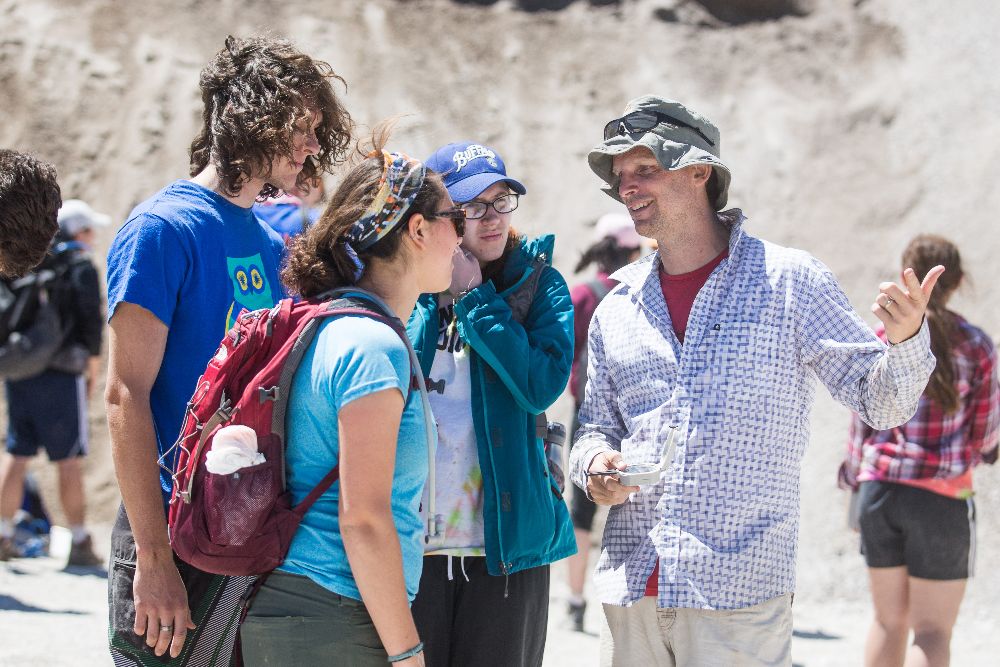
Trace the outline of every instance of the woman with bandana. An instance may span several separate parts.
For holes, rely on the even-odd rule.
[[[272,573],[256,595],[241,631],[244,661],[247,665],[300,664],[386,665],[424,665],[422,647],[409,607],[419,583],[425,531],[419,508],[428,467],[427,415],[419,392],[412,389],[411,357],[403,337],[384,322],[365,316],[346,315],[326,318],[295,374],[288,406],[287,482],[294,504],[299,502],[339,462],[340,480],[311,507],[297,530],[284,564]],[[420,162],[401,154],[376,151],[347,173],[320,219],[293,243],[283,278],[290,290],[306,299],[318,298],[335,288],[357,286],[348,296],[378,300],[396,319],[410,315],[420,293],[446,290],[450,282],[451,262],[463,230],[464,213],[455,207],[439,177]],[[384,144],[385,132],[374,143]]]
[[[441,174],[452,198],[467,214],[467,230],[460,254],[456,254],[450,288],[422,296],[407,328],[426,378],[439,439],[435,462],[436,480],[434,494],[443,536],[427,544],[423,575],[412,613],[426,647],[427,665],[501,665],[508,667],[541,665],[545,642],[549,597],[549,564],[576,551],[571,521],[560,488],[549,469],[542,441],[546,423],[538,418],[562,393],[569,377],[573,354],[573,309],[566,281],[551,265],[554,240],[550,234],[530,241],[511,228],[511,217],[525,186],[507,175],[503,161],[494,149],[475,143],[457,143],[440,148],[426,163]]]

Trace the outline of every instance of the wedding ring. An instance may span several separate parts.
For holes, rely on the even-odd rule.
[[[160,632],[172,632],[173,630],[173,626],[171,625],[161,625],[160,628]]]

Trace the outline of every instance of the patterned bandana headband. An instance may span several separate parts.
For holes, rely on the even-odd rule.
[[[372,246],[394,229],[402,220],[419,192],[425,180],[426,170],[424,164],[402,153],[381,151],[369,153],[369,157],[382,156],[384,161],[383,170],[379,183],[379,189],[373,201],[359,220],[355,222],[347,233],[345,239],[353,251],[362,251]]]

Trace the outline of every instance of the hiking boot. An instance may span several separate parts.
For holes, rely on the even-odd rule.
[[[572,630],[578,632],[584,632],[584,619],[586,607],[586,602],[579,603],[579,604],[571,602],[568,605],[568,610],[567,615]]]
[[[21,555],[12,538],[8,537],[0,537],[0,561],[6,561],[15,558],[19,558]]]
[[[71,547],[67,564],[69,566],[95,567],[104,565],[104,560],[96,555],[93,550],[91,537],[89,534],[85,539],[79,542],[74,542]]]

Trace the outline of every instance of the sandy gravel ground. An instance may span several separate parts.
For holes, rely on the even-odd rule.
[[[39,558],[0,563],[0,667],[37,667],[108,666],[112,664],[106,650],[106,574],[102,569],[65,571],[57,558]],[[796,595],[794,611],[793,663],[800,667],[841,667],[861,664],[864,632],[870,619],[870,605],[863,600],[828,599],[807,590]],[[554,566],[548,637],[543,667],[576,667],[597,665],[602,614],[599,603],[591,597],[588,605],[586,634],[567,630],[564,617],[566,588],[564,563]],[[963,607],[953,641],[953,666],[974,667],[994,665],[997,649],[995,629],[1000,618],[993,603],[971,594]],[[110,526],[104,525],[95,534],[99,548],[106,550]],[[863,575],[858,562],[855,575]]]

